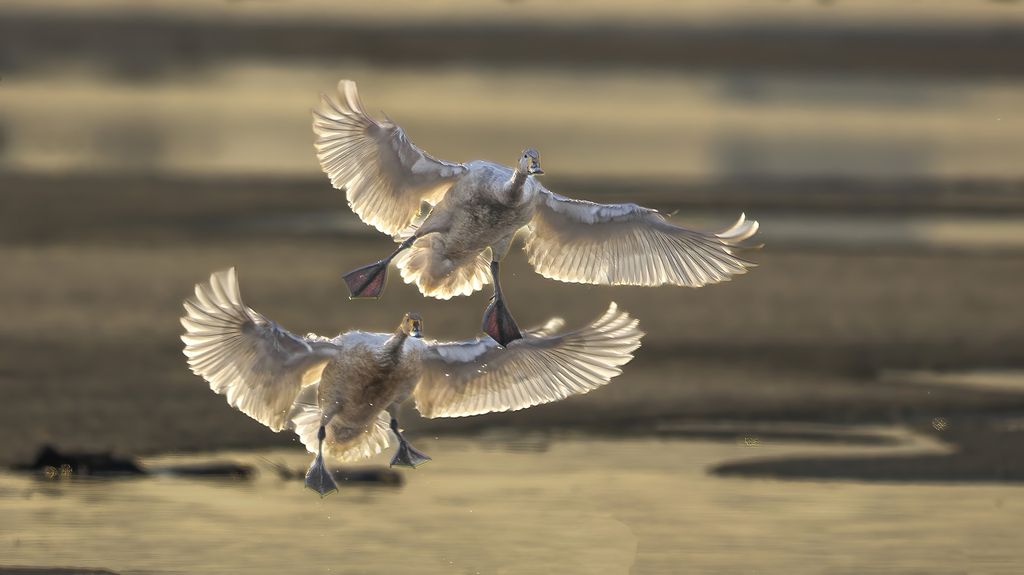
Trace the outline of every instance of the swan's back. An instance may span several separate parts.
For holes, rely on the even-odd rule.
[[[502,181],[507,181],[512,177],[513,169],[507,166],[486,160],[474,160],[465,164],[468,169],[468,173],[462,177],[477,175],[480,176],[486,175],[490,177],[498,178]]]

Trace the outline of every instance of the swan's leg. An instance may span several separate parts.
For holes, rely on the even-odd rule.
[[[321,425],[318,432],[318,452],[305,477],[305,486],[319,493],[321,498],[338,489],[329,471],[325,466],[322,454],[322,445],[326,435],[325,427]]]
[[[388,409],[391,416],[390,425],[391,429],[398,439],[399,444],[395,454],[392,459],[390,464],[391,466],[416,467],[431,460],[431,457],[411,446],[404,437],[400,430],[397,418],[395,414],[397,410],[397,405]]]
[[[365,298],[379,298],[385,286],[389,264],[399,253],[413,244],[418,237],[414,235],[400,244],[398,248],[387,257],[374,263],[356,269],[345,274],[343,278],[350,292],[350,299]]]
[[[484,312],[482,330],[501,345],[506,347],[510,342],[523,337],[514,319],[508,310],[503,298],[499,280],[499,257],[496,250],[491,263],[491,272],[494,289],[494,294],[490,303]]]

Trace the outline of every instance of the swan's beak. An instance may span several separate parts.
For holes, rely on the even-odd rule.
[[[409,335],[417,339],[422,338],[421,326],[420,322],[414,322],[411,330]]]
[[[538,162],[534,161],[531,164],[529,171],[529,175],[543,175],[544,173],[540,166]]]

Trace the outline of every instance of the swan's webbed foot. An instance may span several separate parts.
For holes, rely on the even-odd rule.
[[[387,257],[374,263],[358,268],[347,273],[343,277],[350,292],[350,299],[369,298],[379,298],[386,284],[388,267],[393,258],[405,249],[409,247],[416,241],[417,236],[413,235],[404,241]]]
[[[385,286],[390,258],[388,258],[356,269],[345,274],[343,278],[350,292],[350,299],[371,298],[379,298]]]
[[[523,337],[519,328],[500,295],[496,295],[486,309],[483,318],[483,331],[505,348],[511,342]]]
[[[414,468],[426,462],[431,461],[431,457],[413,447],[404,439],[400,439],[398,448],[390,463],[391,466],[410,467]]]
[[[499,277],[499,262],[491,261],[491,273],[494,286],[494,294],[490,303],[484,312],[482,329],[485,333],[504,347],[514,340],[522,338],[521,332],[503,300]]]
[[[305,486],[319,493],[322,498],[334,491],[337,491],[337,486],[329,471],[324,464],[322,453],[322,444],[326,437],[326,429],[322,424],[318,431],[318,452],[305,477]]]
[[[325,466],[322,454],[317,454],[305,477],[305,486],[317,492],[322,498],[331,493],[337,490],[337,486],[327,467]]]
[[[397,438],[399,442],[398,448],[390,463],[391,466],[411,467],[414,468],[431,460],[432,458],[411,446],[400,431],[398,422],[396,417],[392,415],[390,423],[390,427]]]

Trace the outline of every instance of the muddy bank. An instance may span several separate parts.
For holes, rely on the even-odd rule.
[[[983,417],[971,415],[957,418],[952,425],[944,418],[935,420],[935,429],[928,429],[932,435],[950,444],[950,452],[942,454],[851,456],[839,457],[800,457],[740,460],[715,466],[710,470],[713,474],[723,476],[787,479],[826,480],[849,480],[875,482],[1005,482],[1024,483],[1024,463],[1019,456],[1021,442],[1024,441],[1024,420],[1020,417]]]

